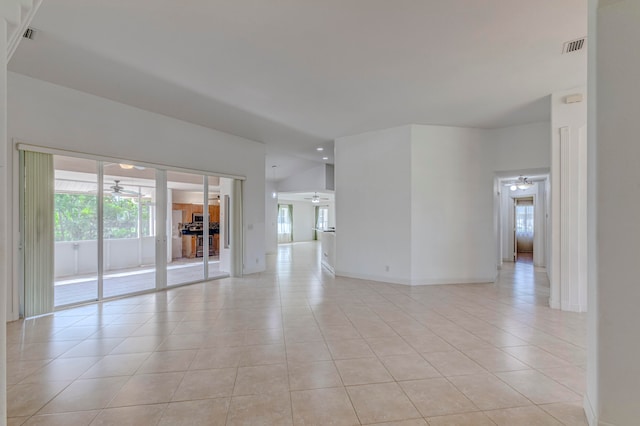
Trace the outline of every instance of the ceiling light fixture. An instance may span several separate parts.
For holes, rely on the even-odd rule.
[[[317,147],[316,150],[318,151],[322,151],[325,149],[322,147]]]
[[[328,160],[329,158],[325,156],[326,157],[322,157],[323,160]]]
[[[530,188],[534,185],[527,177],[521,176],[520,176],[517,181],[510,184],[509,185],[511,191],[515,191],[519,189],[522,190],[526,190]]]
[[[314,204],[319,204],[320,202],[320,197],[316,194],[312,197],[311,202]]]
[[[134,168],[134,165],[122,163],[119,164],[120,168],[127,170],[130,170]]]

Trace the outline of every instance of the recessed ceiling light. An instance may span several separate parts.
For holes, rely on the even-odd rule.
[[[325,156],[326,157],[322,157],[323,160],[328,160],[329,158]]]
[[[316,150],[318,151],[322,151],[325,149],[322,147],[317,147]]]

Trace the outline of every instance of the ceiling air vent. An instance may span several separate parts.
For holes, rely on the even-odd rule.
[[[586,42],[586,37],[583,37],[578,39],[566,42],[563,46],[563,53],[570,53],[582,50],[585,46]]]
[[[32,28],[27,28],[24,34],[23,33],[23,37],[31,40],[35,40],[34,39],[36,35],[36,30]]]

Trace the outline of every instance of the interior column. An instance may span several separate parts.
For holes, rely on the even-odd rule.
[[[638,338],[640,289],[637,264],[640,257],[640,196],[640,169],[638,165],[640,146],[637,139],[640,132],[640,89],[637,81],[640,74],[640,60],[635,42],[640,42],[640,3],[636,0],[590,0],[589,60],[589,88],[598,100],[589,104],[590,138],[595,151],[590,158],[596,172],[589,188],[596,202],[590,206],[591,255],[590,297],[596,302],[588,307],[588,382],[585,409],[591,425],[625,425],[638,424],[640,413],[638,398],[640,394],[640,342]]]
[[[9,177],[7,171],[7,158],[8,154],[7,131],[7,60],[8,54],[7,31],[7,17],[2,15],[0,7],[0,56],[2,63],[0,67],[0,319],[3,325],[0,329],[0,425],[5,425],[7,416],[6,401],[6,324],[7,312],[7,288],[10,282],[8,255],[11,245],[9,241],[7,229],[7,219],[9,208],[7,195],[9,187]]]

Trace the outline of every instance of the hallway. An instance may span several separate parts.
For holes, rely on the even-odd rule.
[[[227,425],[266,424],[326,424],[347,425],[370,424],[435,425],[586,425],[582,409],[585,360],[585,315],[551,310],[547,305],[549,288],[544,270],[525,264],[505,264],[496,283],[413,287],[334,277],[320,267],[318,243],[279,244],[277,255],[268,256],[268,272],[237,278],[229,278],[60,311],[52,315],[8,324],[8,408],[11,425],[60,424],[70,425],[109,424],[162,425],[199,424]]]

